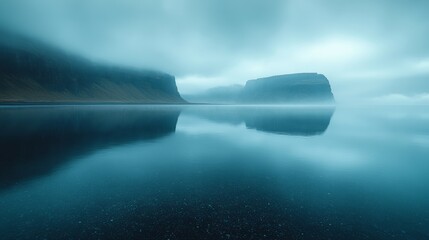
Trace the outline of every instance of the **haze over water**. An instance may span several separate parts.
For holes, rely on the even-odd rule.
[[[262,107],[248,106],[116,106],[80,106],[0,107],[0,149],[2,154],[0,173],[0,231],[2,239],[77,239],[81,238],[126,239],[429,239],[429,161],[429,110],[424,107],[372,107],[338,108],[266,106]]]

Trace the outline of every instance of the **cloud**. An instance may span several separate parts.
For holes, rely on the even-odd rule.
[[[429,105],[429,93],[425,93],[427,94],[422,94],[413,96],[409,96],[401,94],[391,94],[379,97],[372,99],[372,103],[380,104],[397,105]]]
[[[137,67],[159,69],[177,76],[179,89],[185,93],[220,85],[228,85],[263,76],[293,72],[320,72],[328,76],[338,96],[337,100],[383,95],[403,89],[416,94],[427,85],[422,79],[429,75],[428,65],[429,51],[426,41],[429,37],[429,29],[425,24],[428,20],[429,1],[417,0],[412,3],[405,1],[378,0],[345,1],[337,0],[241,0],[234,1],[226,0],[68,0],[1,0],[0,5],[0,26],[12,28],[84,56],[93,60]],[[407,87],[397,87],[404,84],[402,79],[407,79]]]

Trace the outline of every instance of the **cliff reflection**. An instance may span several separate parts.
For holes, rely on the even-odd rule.
[[[175,132],[177,120],[180,113],[180,108],[168,107],[108,106],[65,106],[61,107],[22,107],[0,108],[0,151],[2,155],[0,159],[0,188],[8,187],[22,180],[49,173],[66,162],[77,157],[86,155],[97,150],[135,141],[144,140],[148,141],[163,137]]]
[[[244,120],[247,128],[267,132],[278,134],[308,136],[323,134],[327,129],[334,111],[333,108],[303,109],[301,108],[298,109],[280,110],[273,108],[259,108],[252,111],[245,112],[244,116]]]
[[[2,154],[0,158],[0,190],[24,181],[50,173],[69,161],[83,157],[99,150],[137,141],[151,141],[166,136],[175,132],[178,119],[182,109],[177,107],[161,106],[63,106],[59,107],[52,106],[48,107],[12,107],[0,108],[0,150]],[[334,110],[330,108],[293,108],[271,107],[239,107],[225,106],[221,107],[211,106],[192,106],[185,108],[184,113],[208,119],[216,122],[236,125],[243,124],[249,129],[277,134],[308,136],[323,134],[328,127]]]
[[[293,107],[271,106],[259,106],[255,107],[251,106],[211,106],[207,107],[186,109],[187,113],[212,121],[220,123],[225,123],[234,125],[245,124],[246,128],[276,134],[300,136],[310,136],[323,134],[327,129],[335,110],[333,107]]]

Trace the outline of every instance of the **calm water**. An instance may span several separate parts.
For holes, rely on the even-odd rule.
[[[429,239],[429,108],[421,107],[348,108],[234,107],[104,106],[0,107],[0,239],[340,239]]]

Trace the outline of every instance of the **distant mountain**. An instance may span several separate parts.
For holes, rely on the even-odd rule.
[[[335,102],[334,97],[328,80],[324,75],[315,73],[298,73],[296,74],[288,74],[256,79],[247,81],[245,86],[237,85],[213,88],[199,94],[184,96],[188,101],[199,103],[240,104],[281,104],[285,103],[310,104],[329,104]]]
[[[155,71],[130,69],[93,63],[85,59],[71,55],[48,45],[39,42],[10,32],[0,31],[0,103],[11,102],[62,102],[66,103],[83,102],[92,103],[96,102],[139,103],[184,103],[177,89],[174,76],[164,73]]]
[[[241,92],[244,86],[240,85],[236,84],[237,85],[224,86],[213,88],[207,90],[202,93],[189,95],[185,95],[182,97],[191,102],[200,103],[217,103],[222,104],[229,103],[233,103],[237,102]]]
[[[296,74],[288,74],[256,79],[247,81],[243,90],[240,94],[239,101],[242,103],[261,103],[265,104],[280,103],[330,103],[334,102],[334,97],[328,80],[324,75],[315,73],[298,73]]]

